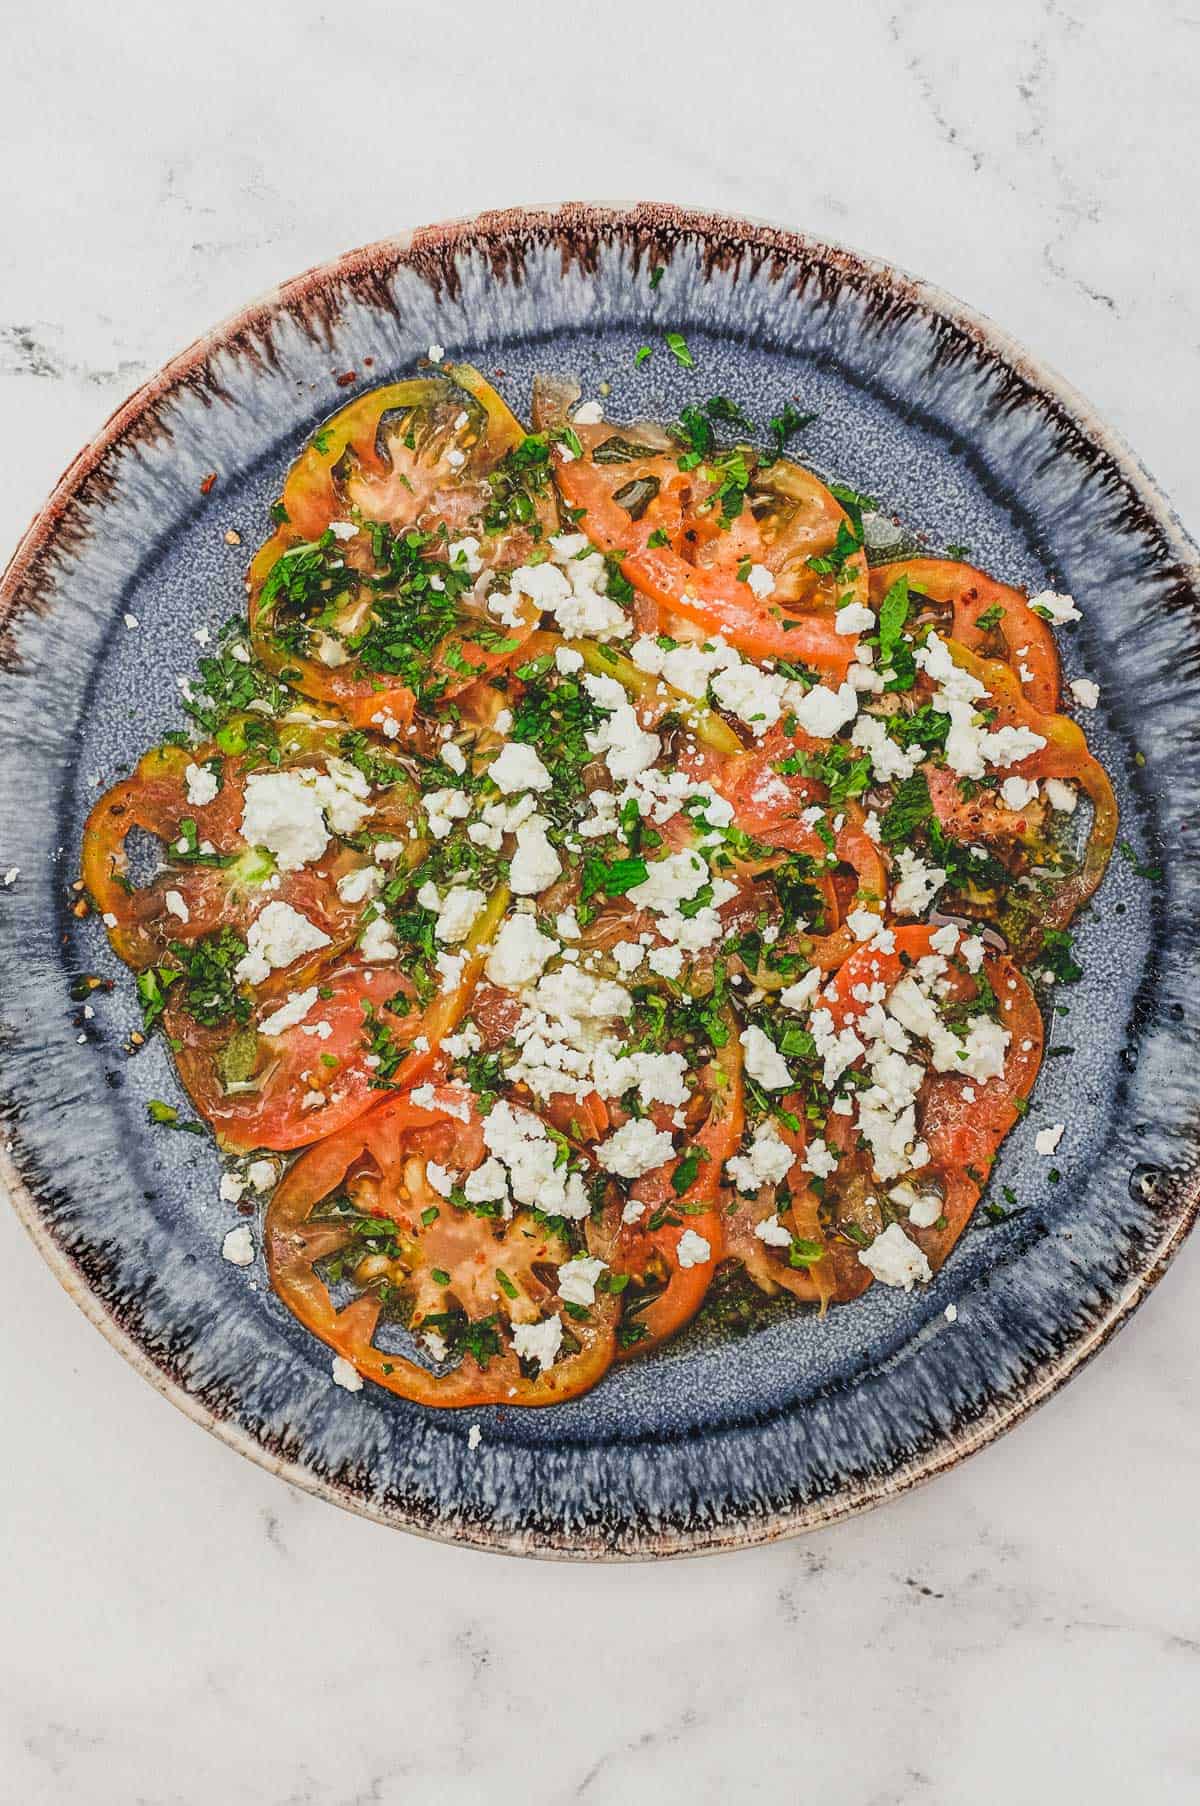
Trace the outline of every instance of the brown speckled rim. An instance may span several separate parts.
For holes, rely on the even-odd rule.
[[[936,287],[861,254],[770,224],[653,202],[508,209],[425,228],[363,248],[303,273],[195,341],[131,396],[74,459],[19,543],[0,584],[0,663],[13,658],[12,626],[24,614],[44,608],[52,593],[56,563],[85,535],[84,506],[104,497],[107,459],[120,446],[170,437],[164,404],[184,387],[213,403],[222,393],[214,362],[217,353],[274,364],[274,324],[286,316],[316,342],[332,345],[340,309],[348,296],[386,310],[394,306],[390,281],[397,268],[411,268],[438,294],[457,290],[456,260],[467,252],[484,255],[497,278],[519,279],[527,248],[557,246],[566,264],[593,267],[601,244],[619,237],[636,259],[668,260],[681,239],[701,243],[709,271],[745,260],[777,277],[790,272],[797,291],[851,289],[867,299],[877,319],[924,315],[935,334],[1003,373],[1008,404],[1037,406],[1130,496],[1138,527],[1189,589],[1200,581],[1200,557],[1153,479],[1076,390],[1036,361],[999,328]],[[349,1489],[260,1444],[246,1429],[203,1404],[158,1363],[102,1303],[47,1227],[35,1195],[19,1175],[11,1145],[0,1144],[0,1182],[43,1259],[78,1307],[135,1369],[185,1414],[242,1455],[307,1492],[382,1523],[471,1547],[555,1559],[621,1560],[702,1554],[752,1547],[824,1526],[877,1505],[950,1468],[1009,1429],[1050,1396],[1102,1348],[1157,1284],[1200,1212],[1200,1176],[1172,1189],[1157,1243],[1099,1321],[1002,1403],[989,1403],[966,1428],[879,1477],[872,1476],[828,1499],[731,1521],[727,1527],[639,1532],[636,1548],[614,1547],[592,1532],[569,1538],[497,1531],[481,1524],[438,1528],[411,1512],[376,1507]]]

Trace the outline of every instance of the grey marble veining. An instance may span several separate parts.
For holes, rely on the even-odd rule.
[[[560,1570],[421,1544],[329,1510],[233,1457],[154,1396],[71,1307],[4,1212],[2,1343],[0,1802],[121,1806],[366,1806],[401,1799],[699,1803],[817,1797],[869,1806],[974,1801],[1193,1801],[1200,1786],[1200,1635],[1193,1507],[1200,1475],[1194,1249],[1100,1361],[1010,1439],[886,1510],[790,1546],[654,1569]],[[742,18],[706,5],[683,16],[618,3],[584,14],[546,7],[288,6],[124,7],[114,16],[60,3],[28,10],[0,78],[6,258],[0,262],[0,398],[4,411],[0,538],[9,545],[81,441],[139,380],[214,320],[305,264],[408,224],[517,200],[654,193],[777,218],[890,257],[976,303],[1079,385],[1138,450],[1195,530],[1200,490],[1189,428],[1197,410],[1197,204],[1190,149],[1200,75],[1200,15],[1186,5],[843,6],[837,13],[770,0]]]

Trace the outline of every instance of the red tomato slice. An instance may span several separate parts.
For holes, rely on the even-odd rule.
[[[337,970],[316,972],[308,986],[330,994],[316,999],[302,1022],[272,1036],[257,1032],[280,1008],[279,994],[258,1003],[248,1024],[207,1029],[168,1002],[164,1025],[177,1047],[179,1073],[199,1113],[210,1123],[223,1147],[239,1153],[260,1147],[281,1150],[299,1147],[339,1131],[381,1100],[377,1070],[369,1066],[372,1029],[365,1006],[369,1004],[401,1049],[420,1032],[422,1015],[409,980],[398,972],[352,960]],[[222,1065],[229,1057],[244,1049],[239,1068],[249,1075],[229,1088],[222,1080]],[[314,1032],[318,1024],[328,1028],[327,1035]]]
[[[953,609],[952,638],[972,652],[985,656],[997,642],[1003,646],[1005,659],[1016,674],[1023,670],[1027,675],[1018,678],[1023,692],[1034,707],[1047,714],[1059,708],[1060,670],[1057,647],[1050,626],[1031,609],[1024,592],[998,582],[969,564],[948,560],[917,558],[876,566],[870,574],[871,601],[877,610],[889,588],[902,576],[907,578],[911,590]],[[997,608],[1001,611],[995,628],[979,628],[979,620]]]
[[[618,1299],[601,1292],[583,1319],[566,1315],[552,1271],[572,1254],[570,1242],[520,1210],[507,1222],[464,1212],[427,1186],[426,1165],[431,1158],[451,1167],[471,1167],[483,1151],[472,1095],[449,1087],[436,1091],[429,1110],[401,1094],[311,1149],[292,1167],[272,1200],[266,1219],[266,1244],[272,1287],[299,1321],[375,1383],[403,1397],[434,1407],[465,1408],[491,1403],[530,1408],[556,1403],[586,1391],[604,1374],[613,1359]],[[449,1311],[474,1332],[457,1366],[440,1374],[376,1345],[385,1287],[411,1301],[413,1330]],[[562,1322],[562,1350],[552,1365],[533,1373],[519,1360],[511,1341],[513,1325],[546,1320],[556,1314]],[[383,1251],[360,1258],[352,1252],[355,1212],[395,1224]],[[334,1254],[351,1264],[355,1296],[339,1310],[319,1269]],[[342,1198],[350,1210],[330,1211],[328,1202]]]

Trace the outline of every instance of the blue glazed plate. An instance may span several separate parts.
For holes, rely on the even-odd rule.
[[[1150,479],[1079,398],[984,321],[936,290],[861,257],[779,229],[649,204],[504,213],[419,231],[308,273],[191,347],[127,403],[72,465],[18,550],[0,588],[0,864],[22,874],[0,897],[0,1179],[53,1271],[105,1335],[174,1402],[237,1449],[298,1484],[386,1523],[495,1550],[583,1558],[693,1553],[760,1543],[870,1506],[952,1464],[1018,1420],[1093,1354],[1152,1287],[1193,1222],[1198,1196],[1198,874],[1189,839],[1200,816],[1200,659],[1195,552]],[[216,1149],[146,1125],[146,1099],[178,1095],[163,1047],[126,1057],[135,999],[97,924],[70,913],[81,823],[94,797],[179,719],[177,677],[195,666],[195,631],[241,610],[241,579],[291,455],[309,429],[359,385],[403,376],[433,341],[483,368],[522,415],[538,368],[578,374],[588,395],[610,382],[609,416],[669,415],[700,394],[730,393],[763,420],[791,395],[819,415],[799,449],[817,468],[876,496],[933,550],[964,541],[975,560],[1008,581],[1072,592],[1085,618],[1063,638],[1068,676],[1094,677],[1103,695],[1087,731],[1118,785],[1125,838],[1163,877],[1148,881],[1117,859],[1078,937],[1086,978],[1062,995],[1052,1040],[1075,1050],[1046,1064],[1027,1118],[1004,1146],[990,1196],[1008,1186],[1023,1208],[1001,1225],[973,1227],[931,1287],[910,1297],[878,1287],[825,1321],[783,1310],[741,1341],[692,1333],[655,1357],[621,1366],[587,1397],[547,1412],[429,1413],[370,1387],[352,1396],[331,1384],[329,1355],[273,1299],[262,1264],[235,1270],[219,1254],[233,1212],[219,1203]],[[71,978],[90,971],[118,981],[87,1021],[70,998]],[[1033,1150],[1037,1127],[1062,1120],[1057,1184]],[[665,328],[685,332],[698,368],[683,370],[662,346]]]

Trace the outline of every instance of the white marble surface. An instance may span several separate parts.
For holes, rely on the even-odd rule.
[[[202,1435],[141,1382],[71,1307],[5,1211],[0,1221],[0,1800],[7,1806],[371,1806],[396,1800],[625,1803],[829,1800],[850,1806],[976,1802],[1194,1802],[1200,1792],[1200,1570],[1196,1542],[1200,1247],[1186,1251],[1150,1305],[1100,1361],[1016,1434],[925,1491],[823,1536],[738,1557],[638,1569],[564,1569],[457,1552],[391,1534],[293,1492]],[[1200,13],[1194,0],[872,4],[761,0],[753,8],[462,4],[444,17],[432,5],[126,1],[118,8],[40,0],[6,39],[1,79],[0,542],[11,543],[77,445],[137,382],[198,332],[286,274],[399,227],[518,200],[656,195],[773,217],[893,258],[976,303],[1077,383],[1137,448],[1195,530],[1200,514],[1195,125],[1200,97]]]

